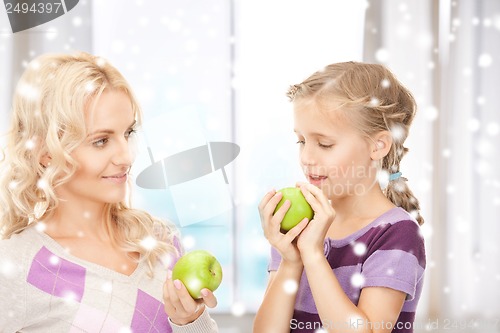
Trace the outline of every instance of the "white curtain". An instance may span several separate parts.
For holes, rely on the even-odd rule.
[[[500,2],[496,0],[485,0],[481,1],[458,1],[450,6],[450,46],[448,70],[446,79],[443,83],[443,97],[448,100],[445,122],[440,129],[447,132],[444,141],[448,165],[448,172],[442,176],[447,180],[446,190],[442,192],[444,198],[447,230],[446,237],[448,265],[446,270],[447,284],[443,286],[445,295],[445,307],[450,316],[465,318],[477,318],[481,316],[492,318],[500,316],[500,247],[498,238],[500,234],[500,180],[498,173],[500,166],[499,144],[500,100]]]
[[[440,319],[439,328],[444,329],[445,324],[476,323],[483,333],[492,328],[500,313],[500,248],[498,238],[500,234],[500,180],[496,171],[500,169],[499,143],[500,105],[500,42],[500,2],[496,0],[473,1],[463,0],[425,0],[385,1],[371,1],[367,14],[365,41],[365,60],[384,63],[414,92],[419,108],[407,145],[411,150],[403,162],[402,171],[409,179],[409,183],[422,204],[422,214],[426,220],[423,230],[427,248],[427,265],[425,288],[416,318],[423,324],[430,319]],[[465,326],[460,331],[472,331],[472,326]]]

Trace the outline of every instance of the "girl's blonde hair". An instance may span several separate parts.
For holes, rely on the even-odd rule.
[[[129,85],[121,73],[104,59],[83,52],[72,55],[66,54],[51,54],[43,55],[33,60],[22,75],[14,93],[12,119],[6,147],[0,170],[0,238],[6,238],[25,229],[32,221],[51,217],[59,202],[54,190],[69,180],[79,166],[71,156],[72,151],[84,141],[86,134],[84,110],[107,89],[124,92],[130,99],[137,123],[141,123],[141,110]],[[174,244],[175,228],[171,225],[154,218],[144,211],[130,208],[126,202],[106,204],[106,225],[114,242],[127,252],[139,252],[151,269],[162,255],[177,254]],[[43,216],[38,216],[34,213],[36,205],[41,205],[47,208]],[[41,166],[41,158],[50,155],[50,167]],[[141,246],[144,239],[156,240],[156,246]]]
[[[307,98],[314,98],[319,105],[325,106],[335,104],[337,110],[341,112],[368,138],[372,138],[376,133],[386,130],[392,132],[393,142],[389,152],[382,160],[381,167],[390,174],[398,172],[401,160],[408,150],[403,144],[408,135],[410,126],[416,113],[416,103],[412,95],[395,77],[388,69],[381,65],[355,62],[346,62],[329,65],[322,70],[315,73],[301,83],[290,87],[287,94],[292,102]],[[384,191],[387,197],[396,205],[415,215],[418,223],[422,225],[424,221],[419,212],[420,208],[419,203],[407,185],[405,178],[401,177],[390,182]]]

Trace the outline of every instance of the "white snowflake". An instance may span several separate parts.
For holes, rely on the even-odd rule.
[[[29,150],[31,150],[36,147],[36,139],[34,138],[27,140],[25,144],[25,148]]]
[[[17,91],[20,95],[29,100],[34,100],[38,98],[39,94],[39,89],[36,87],[32,85],[25,82],[20,82],[18,86]]]
[[[491,55],[486,53],[482,54],[481,54],[478,59],[478,66],[483,68],[490,67],[493,61],[493,59]]]
[[[363,256],[365,253],[366,255],[367,248],[365,244],[366,243],[360,242],[356,242],[358,243],[353,244],[353,252],[358,256]]]
[[[439,114],[438,110],[434,105],[433,107],[432,105],[427,107],[423,110],[425,118],[430,121],[434,121],[438,118],[438,114]]]
[[[380,105],[380,100],[376,97],[372,97],[370,100],[369,104],[371,105],[369,106],[376,107]]]
[[[14,278],[17,270],[17,268],[15,264],[8,260],[2,260],[0,263],[0,274],[7,278]]]
[[[109,281],[104,282],[101,286],[101,290],[106,293],[111,294],[112,292],[113,286],[111,282]]]
[[[49,185],[47,181],[48,180],[46,180],[42,178],[40,178],[37,182],[37,187],[42,190],[45,189],[47,189]]]
[[[81,17],[77,16],[73,18],[72,23],[75,27],[77,27],[81,26],[83,21]]]
[[[157,240],[154,238],[150,236],[148,236],[141,240],[140,245],[144,248],[148,250],[153,250],[157,245]]]
[[[475,132],[479,130],[480,126],[480,122],[479,120],[475,118],[471,118],[467,123],[467,127],[470,132]]]
[[[389,172],[385,170],[379,170],[377,173],[377,179],[382,189],[386,188],[389,182]]]
[[[295,293],[298,289],[298,284],[295,280],[289,279],[283,283],[283,288],[285,292],[285,293],[290,294],[290,295]]]
[[[185,249],[188,250],[194,248],[196,244],[196,240],[194,237],[190,236],[186,236],[182,238],[182,243]]]
[[[350,281],[352,286],[358,288],[362,287],[364,285],[365,281],[365,279],[362,273],[355,273],[351,276],[351,280]]]
[[[8,186],[10,190],[15,190],[19,184],[19,182],[15,181],[11,181]]]
[[[60,258],[54,255],[52,255],[49,259],[50,264],[55,266],[59,264],[60,260],[58,259]]]
[[[382,63],[386,63],[389,60],[390,56],[390,55],[387,49],[381,48],[376,51],[375,56],[376,60]]]
[[[240,317],[246,313],[246,309],[244,304],[240,302],[236,302],[232,304],[231,308],[231,312],[234,316],[239,317]]]
[[[56,28],[52,27],[46,31],[46,32],[45,36],[47,40],[53,40],[57,38],[58,34],[58,30]]]
[[[396,124],[390,128],[391,135],[394,141],[396,142],[400,142],[404,140],[406,132],[403,126]]]
[[[70,291],[66,291],[64,295],[63,294],[63,299],[64,299],[66,303],[75,303],[77,299],[77,295],[74,292]]]
[[[36,223],[35,228],[38,232],[44,232],[46,229],[46,224],[43,222],[40,221]]]
[[[498,123],[493,122],[486,124],[486,133],[491,136],[495,136],[499,134],[500,130],[500,127]]]

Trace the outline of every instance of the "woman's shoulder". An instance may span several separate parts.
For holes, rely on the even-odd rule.
[[[33,228],[29,227],[18,233],[13,234],[9,238],[1,239],[0,242],[0,250],[2,254],[2,258],[9,255],[14,255],[18,258],[24,254],[35,244],[40,243],[40,240],[37,234],[37,231]]]
[[[30,261],[30,260],[43,245],[42,239],[34,228],[27,228],[19,233],[13,234],[9,238],[0,240],[0,249],[1,257],[0,261],[2,261],[4,265],[10,265],[6,262],[14,263],[17,266],[21,266]]]
[[[26,281],[26,275],[28,274],[29,266],[38,251],[43,245],[40,238],[37,234],[38,232],[32,228],[28,228],[19,233],[11,235],[8,239],[4,239],[0,240],[0,251],[1,255],[0,260],[0,280],[3,287],[9,286],[18,288],[20,281]]]

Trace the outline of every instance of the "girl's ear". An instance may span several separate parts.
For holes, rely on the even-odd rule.
[[[371,155],[370,156],[372,160],[380,160],[384,158],[389,152],[391,148],[393,141],[391,133],[388,131],[381,131],[376,134],[372,139]]]

